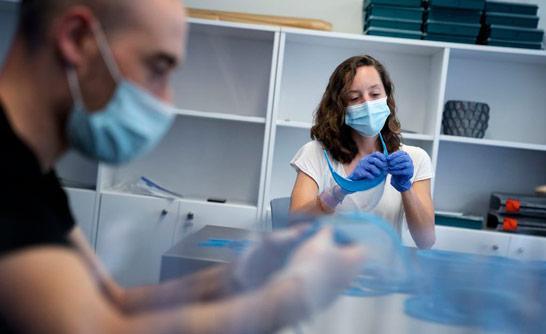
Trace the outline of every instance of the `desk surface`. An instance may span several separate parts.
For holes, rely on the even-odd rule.
[[[282,330],[280,334],[306,333],[321,334],[330,334],[334,333],[347,334],[357,333],[383,334],[424,333],[459,334],[480,333],[479,329],[467,327],[443,325],[417,319],[406,315],[404,309],[404,301],[411,296],[404,294],[392,294],[378,297],[362,297],[342,296],[332,305],[327,309],[317,314],[312,318],[295,327]]]

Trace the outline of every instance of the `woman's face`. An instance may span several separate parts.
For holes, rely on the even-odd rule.
[[[357,69],[356,74],[347,95],[347,104],[348,106],[361,104],[370,101],[386,97],[386,92],[378,71],[372,66],[362,66]]]

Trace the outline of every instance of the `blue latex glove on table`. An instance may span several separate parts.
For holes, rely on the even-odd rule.
[[[414,172],[414,168],[412,160],[410,156],[406,152],[402,151],[396,151],[388,156],[387,159],[388,171],[391,175],[391,184],[396,190],[400,192],[404,192],[410,189],[412,185],[411,180]]]

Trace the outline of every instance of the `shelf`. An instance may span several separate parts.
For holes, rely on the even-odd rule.
[[[66,192],[74,191],[79,192],[91,194],[96,194],[97,192],[95,189],[85,188],[71,186],[62,184],[62,187],[65,191]]]
[[[265,124],[265,118],[261,117],[244,116],[242,115],[228,114],[212,112],[206,112],[190,110],[182,109],[178,109],[177,112],[178,115],[193,117],[203,118],[207,119],[226,120],[231,121],[252,123],[259,124]]]
[[[478,57],[484,59],[499,59],[546,64],[546,50],[538,50],[502,47],[482,45],[419,40],[408,39],[377,36],[373,36],[345,33],[312,31],[303,29],[291,28],[281,28],[281,31],[289,34],[289,40],[305,43],[311,43],[315,44],[321,37],[324,41],[323,44],[341,47],[351,47],[366,42],[379,46],[383,43],[382,49],[421,55],[431,55],[442,49],[446,48],[450,49],[458,56]]]
[[[258,208],[256,206],[249,203],[238,202],[228,201],[225,203],[220,203],[210,202],[205,199],[201,198],[188,197],[176,198],[163,197],[159,196],[155,196],[143,193],[139,193],[122,191],[114,189],[106,189],[100,192],[103,194],[113,195],[143,198],[173,200],[186,203],[193,204],[206,204],[212,207],[227,207],[243,209],[251,209],[255,210]]]
[[[277,126],[282,127],[287,127],[305,129],[311,129],[312,125],[311,123],[305,122],[296,121],[286,120],[278,120],[277,122]]]
[[[431,135],[422,134],[416,133],[408,133],[402,132],[401,134],[402,138],[402,142],[405,139],[423,141],[433,141],[434,139],[435,138]]]
[[[307,44],[328,46],[335,48],[352,48],[362,49],[363,44],[369,45],[367,48],[385,52],[394,52],[417,55],[426,55],[430,56],[442,51],[445,46],[435,43],[423,43],[422,41],[409,39],[371,36],[347,33],[316,31],[294,28],[281,28],[281,31],[287,33],[287,42],[293,42]]]
[[[445,135],[440,135],[440,141],[451,142],[469,144],[490,146],[521,149],[525,150],[546,151],[546,145],[526,143],[521,143],[509,141],[496,140],[488,139],[483,139],[464,137]]]
[[[290,128],[311,129],[312,124],[305,122],[294,121],[286,120],[277,120],[277,126],[282,127]],[[406,133],[404,132],[401,134],[403,139],[415,140],[426,141],[433,141],[434,137],[431,135],[422,134],[414,133]]]

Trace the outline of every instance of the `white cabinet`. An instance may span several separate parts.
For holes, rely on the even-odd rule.
[[[436,226],[436,242],[432,249],[436,249],[472,253],[474,254],[504,256],[508,255],[508,250],[510,242],[510,235],[494,232],[440,226]]]
[[[96,201],[97,193],[94,191],[82,189],[66,188],[65,190],[67,195],[71,211],[77,224],[81,229],[93,248],[95,243],[96,223],[96,218],[95,214],[96,210]]]
[[[252,207],[237,205],[233,205],[218,203],[205,203],[198,201],[184,200],[180,200],[179,219],[176,232],[176,241],[180,240],[186,235],[197,231],[207,225],[214,225],[255,230],[259,228],[256,218],[257,216],[257,209]]]
[[[164,199],[122,194],[101,194],[101,205],[96,250],[98,255],[112,274],[114,278],[124,286],[131,286],[156,283],[159,281],[160,263],[161,256],[173,244],[178,217],[179,202]]]
[[[197,231],[207,225],[218,225],[251,229],[257,229],[256,221],[257,211],[256,207],[241,206],[217,203],[209,203],[192,200],[173,200],[126,194],[106,193],[101,196],[101,206],[97,239],[97,252],[99,256],[116,279],[124,286],[131,286],[157,283],[159,279],[161,256],[172,246],[187,235]]]
[[[509,252],[510,242],[511,237],[509,234],[487,231],[457,228],[442,226],[436,226],[436,241],[432,249],[470,253],[484,255],[507,256]],[[402,232],[402,241],[404,245],[414,247],[415,245],[408,230]]]
[[[511,235],[511,240],[509,249],[508,254],[509,257],[521,260],[532,261],[546,261],[546,238],[542,237],[519,235]]]
[[[542,237],[512,234],[498,232],[456,228],[444,226],[436,226],[436,242],[433,247],[434,249],[461,252],[484,255],[508,256],[515,259],[527,261],[546,261],[546,238]],[[405,246],[416,247],[407,228],[402,234],[402,241]]]

